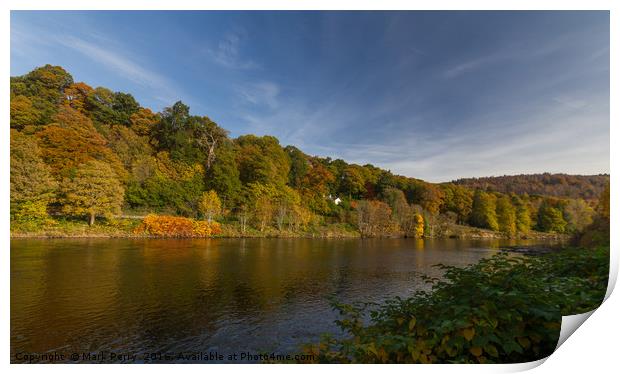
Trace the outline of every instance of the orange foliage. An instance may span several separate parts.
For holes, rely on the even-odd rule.
[[[93,88],[82,82],[69,85],[64,91],[64,95],[63,104],[71,107],[81,113],[86,113],[86,100],[88,96],[93,90]]]
[[[221,230],[220,224],[216,222],[199,221],[183,217],[169,216],[160,216],[152,214],[146,216],[141,224],[133,232],[137,234],[145,234],[163,237],[207,237],[220,234]]]
[[[55,118],[55,122],[44,127],[42,131],[38,132],[37,136],[43,159],[52,169],[56,175],[67,176],[72,169],[91,160],[101,160],[110,164],[121,180],[126,177],[127,173],[117,155],[109,148],[104,137],[98,133],[89,118],[68,106],[61,106],[59,111]]]

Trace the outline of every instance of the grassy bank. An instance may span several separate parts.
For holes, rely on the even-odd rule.
[[[61,218],[41,223],[11,223],[11,238],[106,238],[130,238],[151,237],[153,236],[145,233],[136,233],[136,228],[140,226],[143,219],[139,216],[128,218],[121,218],[109,220],[101,219],[90,227],[86,221],[66,218]],[[274,237],[289,238],[295,237],[312,238],[361,238],[360,233],[354,225],[338,223],[310,225],[302,230],[278,229],[268,226],[263,232],[249,226],[243,231],[237,222],[221,224],[221,233],[211,237],[242,238]],[[440,238],[471,239],[503,239],[508,238],[504,233],[467,226],[457,225],[450,225],[437,232],[435,237]],[[551,240],[565,240],[567,235],[532,231],[527,234],[519,234],[518,239]],[[391,237],[404,237],[403,233],[396,232]]]
[[[142,218],[121,218],[110,220],[100,220],[90,227],[84,220],[60,219],[36,224],[30,223],[22,224],[11,222],[11,238],[141,238],[156,237],[145,233],[135,233],[142,222]],[[270,227],[261,232],[248,226],[243,232],[237,223],[223,223],[221,225],[222,233],[210,237],[237,238],[250,238],[271,237],[292,238],[296,237],[305,238],[359,238],[360,234],[355,227],[345,224],[331,224],[311,226],[304,230],[284,230],[280,231]]]
[[[420,291],[408,299],[394,298],[380,304],[368,303],[342,304],[334,300],[332,305],[341,313],[341,319],[336,322],[349,337],[338,339],[327,336],[319,343],[306,346],[304,352],[314,354],[315,362],[326,363],[512,363],[534,361],[550,355],[555,348],[559,336],[562,315],[583,313],[599,306],[607,289],[609,260],[609,246],[602,246],[595,249],[569,248],[548,255],[516,257],[503,253],[464,268],[441,266],[445,271],[443,279],[427,279],[432,285],[431,291]]]

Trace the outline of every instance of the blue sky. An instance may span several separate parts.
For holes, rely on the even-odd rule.
[[[283,145],[293,144],[307,153],[380,166],[400,174],[437,182],[463,177],[546,172],[590,174],[609,173],[609,12],[145,12],[11,12],[11,75],[20,75],[47,63],[64,66],[76,80],[133,94],[142,105],[158,111],[180,99],[191,107],[193,114],[207,115],[236,136],[247,133],[276,135]]]

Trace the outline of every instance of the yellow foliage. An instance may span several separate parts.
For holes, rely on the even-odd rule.
[[[471,347],[469,350],[471,354],[477,357],[482,355],[482,351],[481,347],[480,347],[474,346],[476,347]]]
[[[414,236],[418,238],[422,238],[424,235],[424,219],[422,215],[420,214],[415,214],[414,219]]]
[[[463,330],[463,335],[467,341],[471,341],[473,338],[475,334],[475,330],[472,326],[472,328],[468,328]]]
[[[133,232],[137,234],[146,234],[154,236],[167,237],[208,237],[213,235],[217,235],[221,233],[221,228],[220,223],[195,220],[183,217],[169,216],[160,216],[152,214],[145,217],[142,222]]]

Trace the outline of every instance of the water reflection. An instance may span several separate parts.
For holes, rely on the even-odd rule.
[[[178,351],[260,352],[265,351],[288,352],[296,349],[299,343],[318,339],[320,333],[328,331],[339,333],[332,321],[337,318],[325,298],[334,293],[343,301],[380,301],[391,296],[405,296],[424,286],[417,276],[421,274],[440,276],[440,271],[433,264],[465,265],[490,255],[501,245],[517,244],[505,241],[386,239],[351,240],[287,239],[149,240],[83,239],[79,240],[15,240],[11,242],[11,351],[13,360],[17,352],[40,353],[54,351],[98,352],[104,350],[120,350],[133,353],[163,351]]]

